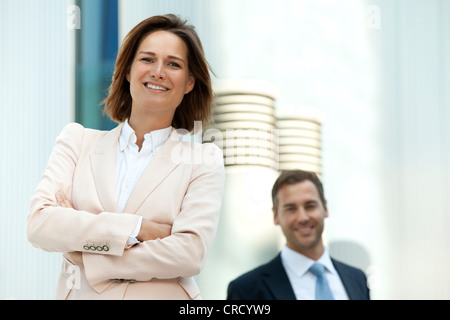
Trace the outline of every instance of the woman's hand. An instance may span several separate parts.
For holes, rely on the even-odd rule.
[[[59,190],[56,194],[55,197],[56,195],[57,206],[59,206],[65,208],[73,208],[73,206],[71,202],[67,197],[62,191],[63,190]]]
[[[140,241],[152,240],[159,239],[157,238],[162,239],[170,235],[171,233],[171,225],[167,224],[159,223],[157,223],[143,217],[140,231],[137,237],[136,238]]]

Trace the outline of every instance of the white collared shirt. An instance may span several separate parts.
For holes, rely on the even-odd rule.
[[[283,266],[285,269],[297,300],[315,300],[315,291],[316,277],[309,269],[315,262],[319,262],[325,266],[325,274],[334,297],[337,300],[347,300],[349,299],[342,282],[338,274],[333,265],[326,247],[323,254],[317,261],[315,261],[289,248],[285,245],[281,252],[281,258]]]
[[[153,131],[144,135],[144,140],[140,151],[136,144],[137,138],[134,131],[130,126],[127,119],[123,126],[120,134],[117,153],[116,174],[115,186],[117,203],[120,212],[123,212],[129,197],[139,179],[157,152],[164,144],[168,139],[173,127],[169,127],[162,129]],[[139,242],[135,238],[138,234],[140,229],[142,218],[141,216],[138,224],[131,234],[127,245],[131,245]]]

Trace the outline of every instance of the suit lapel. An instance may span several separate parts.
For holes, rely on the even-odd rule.
[[[267,266],[266,270],[263,274],[263,280],[267,285],[273,295],[273,299],[278,300],[295,300],[296,298],[289,280],[281,261],[281,256],[279,253]]]
[[[181,150],[181,144],[179,136],[174,128],[167,141],[157,153],[151,161],[149,165],[145,170],[132,191],[124,209],[124,212],[129,213],[135,213],[140,207],[145,200],[155,189],[178,165],[181,161],[181,157],[179,157]]]
[[[350,300],[357,300],[362,298],[358,297],[357,288],[355,287],[355,283],[353,280],[353,274],[349,273],[347,268],[341,263],[331,258],[333,264],[343,284],[348,296]]]
[[[97,146],[94,152],[90,154],[91,168],[94,178],[97,192],[101,203],[105,211],[114,212],[118,212],[117,200],[115,193],[115,176],[117,156],[117,148],[118,140],[123,124],[122,122],[115,128],[108,132],[102,139]]]
[[[273,295],[273,299],[280,300],[295,300],[296,298],[288,277],[281,261],[281,256],[280,254],[265,266],[266,267],[263,273],[263,280]],[[360,293],[360,290],[354,284],[359,282],[356,281],[354,276],[345,265],[331,258],[333,264],[340,277],[350,300],[365,299],[364,293]]]
[[[183,159],[179,156],[182,150],[179,136],[174,128],[168,139],[152,160],[139,179],[130,196],[124,209],[125,213],[135,213],[146,199],[153,191],[173,170]],[[115,191],[115,176],[117,157],[117,147],[119,136],[123,126],[123,122],[115,128],[107,133],[98,144],[94,152],[90,154],[91,167],[100,201],[105,211],[114,212],[118,212],[117,201]]]

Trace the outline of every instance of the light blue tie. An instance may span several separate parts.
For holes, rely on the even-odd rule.
[[[316,290],[315,292],[316,300],[334,300],[334,298],[327,281],[325,274],[325,266],[319,263],[315,263],[310,267],[309,271],[311,271],[317,277],[316,284]]]

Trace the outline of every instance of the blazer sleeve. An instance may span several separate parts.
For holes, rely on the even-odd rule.
[[[127,279],[139,281],[149,281],[154,278],[163,279],[168,279],[180,277],[190,277],[198,274],[203,266],[208,249],[212,243],[217,229],[222,198],[225,176],[222,152],[218,147],[212,144],[199,145],[203,153],[202,158],[202,163],[193,165],[189,187],[183,199],[181,209],[173,223],[171,235],[163,239],[145,241],[125,251],[121,257],[105,256],[83,253],[83,260],[88,280],[93,287],[109,279]]]
[[[139,217],[131,215],[105,212],[97,214],[67,208],[57,207],[55,196],[57,191],[61,189],[67,196],[71,196],[73,176],[83,145],[84,128],[80,124],[72,123],[64,127],[57,139],[44,172],[34,194],[31,199],[28,217],[27,234],[28,241],[34,246],[46,251],[59,252],[86,251],[86,244],[85,239],[92,239],[92,241],[108,239],[106,250],[96,251],[100,254],[111,255],[121,255],[125,248],[128,237],[137,223]],[[110,228],[111,224],[115,225],[115,228]]]

